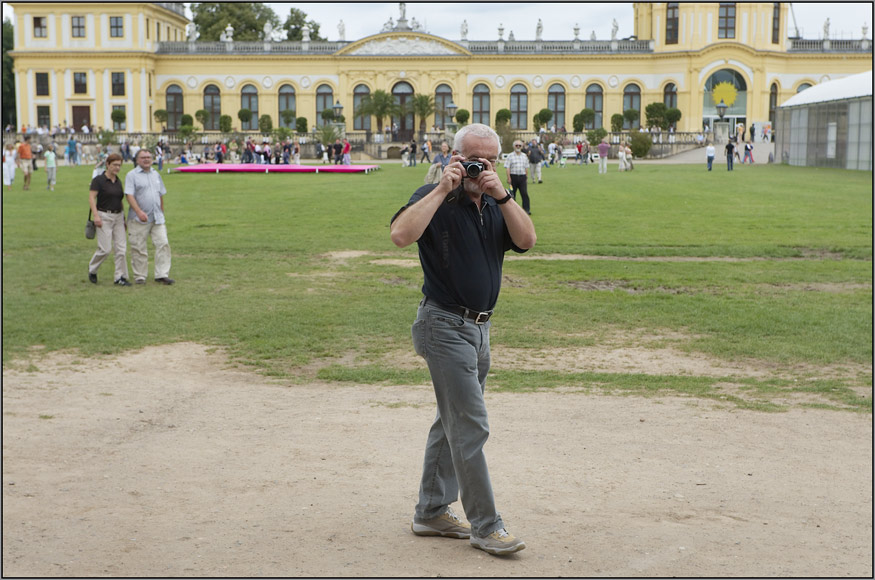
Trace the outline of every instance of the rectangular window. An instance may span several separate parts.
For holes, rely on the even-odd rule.
[[[125,73],[121,72],[112,72],[111,75],[112,92],[112,96],[125,96]]]
[[[160,23],[158,22],[156,22],[156,42],[160,42]]]
[[[678,39],[679,8],[678,3],[667,3],[666,20],[666,44],[678,44]]]
[[[148,17],[146,20],[146,38],[147,40],[150,39],[150,20]]]
[[[37,106],[37,122],[38,126],[43,127],[43,126],[47,127],[51,126],[50,106]]]
[[[151,97],[152,96],[151,77],[151,73],[148,73],[147,77],[148,92],[148,96]]]
[[[126,121],[119,122],[113,121],[113,131],[126,131]],[[113,105],[112,108],[113,111],[120,110],[125,113],[125,105]]]
[[[35,73],[36,89],[36,96],[49,96],[49,77],[48,73],[42,72]]]
[[[83,72],[73,72],[74,88],[74,94],[87,94],[87,73]]]
[[[733,39],[737,36],[735,35],[736,21],[736,7],[735,3],[720,3],[719,7],[718,30],[718,38],[723,39]]]
[[[33,17],[33,36],[36,38],[47,38],[47,17]]]
[[[85,29],[85,16],[73,16],[71,20],[71,33],[72,37],[77,38],[83,38],[86,36]]]
[[[110,36],[114,38],[120,38],[124,36],[124,30],[123,17],[115,16],[110,18]]]
[[[772,41],[773,44],[780,44],[780,16],[781,12],[780,7],[780,3],[774,3],[773,14]]]

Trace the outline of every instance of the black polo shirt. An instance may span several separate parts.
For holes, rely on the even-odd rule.
[[[428,298],[444,305],[464,307],[476,311],[488,311],[494,309],[500,290],[504,253],[511,249],[519,253],[526,252],[513,244],[500,208],[491,196],[483,195],[482,212],[459,187],[438,209],[418,242],[420,260],[424,275],[423,294]],[[427,184],[416,191],[405,206],[393,216],[392,221],[403,211],[427,195],[438,184]]]
[[[122,182],[117,176],[114,183],[107,178],[105,173],[102,173],[93,178],[90,187],[90,191],[97,191],[96,203],[98,211],[111,212],[117,213],[123,211],[122,200],[124,197],[124,191]]]

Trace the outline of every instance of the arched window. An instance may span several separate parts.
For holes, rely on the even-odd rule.
[[[316,91],[316,126],[323,126],[326,122],[322,117],[322,111],[326,109],[331,110],[334,103],[333,94],[333,90],[329,85],[321,84]]]
[[[516,84],[511,87],[510,96],[510,107],[511,115],[510,128],[516,130],[527,130],[527,120],[528,116],[527,101],[527,90],[525,86],[521,84]]]
[[[241,108],[247,109],[252,112],[252,116],[248,122],[241,122],[241,130],[253,130],[258,128],[258,92],[255,86],[248,84],[241,89]]]
[[[703,108],[704,116],[714,119],[718,118],[717,105],[722,100],[728,108],[725,114],[726,119],[733,118],[742,118],[747,116],[746,98],[747,92],[745,78],[739,73],[731,69],[721,69],[710,76],[705,83],[703,95]]]
[[[293,129],[295,128],[296,106],[296,96],[294,87],[285,83],[279,88],[278,99],[279,97],[278,108],[279,117],[278,122],[278,126]],[[282,114],[286,111],[291,111],[293,114],[287,123],[284,119]]]
[[[370,90],[365,84],[359,84],[354,89],[353,111],[354,123],[354,130],[360,130],[371,131],[371,116],[357,116],[356,114],[360,108],[363,100],[370,95]]]
[[[778,97],[778,87],[776,83],[772,83],[770,91],[769,104],[769,118],[773,132],[776,125],[776,121]]]
[[[677,108],[677,88],[674,83],[670,83],[665,86],[664,93],[664,103],[667,108]]]
[[[548,107],[553,113],[552,123],[559,129],[565,126],[564,118],[565,114],[565,90],[563,86],[557,83],[550,86],[548,92]]]
[[[623,114],[626,110],[633,109],[638,111],[638,116],[630,125],[629,119],[624,119],[623,129],[636,129],[640,127],[641,97],[640,88],[635,84],[629,84],[624,88],[623,101]]]
[[[592,84],[586,88],[585,107],[594,111],[595,115],[593,121],[585,127],[586,129],[603,128],[603,91],[600,85]]]
[[[796,93],[800,93],[805,90],[811,88],[812,84],[808,83],[803,83],[798,86]]]
[[[209,117],[205,124],[205,130],[219,130],[219,119],[221,115],[221,98],[219,88],[215,85],[211,84],[204,88],[204,104],[203,108],[209,113]]]
[[[396,104],[400,106],[403,110],[409,107],[414,95],[414,91],[411,85],[406,82],[398,82],[393,87],[392,92]],[[414,117],[412,113],[408,113],[399,119],[393,116],[392,122],[398,124],[398,131],[396,139],[404,141],[407,141],[413,138],[414,130]]]
[[[490,93],[489,89],[486,85],[481,83],[475,86],[473,90],[472,115],[471,122],[490,125]]]
[[[177,130],[181,124],[181,118],[183,114],[183,91],[178,85],[174,84],[168,87],[166,91],[166,109],[168,117],[167,124],[167,130]]]
[[[679,18],[679,3],[667,3],[666,8],[666,37],[665,44],[678,44]]]
[[[781,3],[776,1],[773,5],[773,10],[772,43],[775,44],[780,44],[780,37],[781,25],[780,21],[781,11]]]
[[[450,117],[446,110],[447,106],[453,102],[452,94],[452,90],[447,84],[441,84],[436,88],[435,95],[436,122],[440,130],[443,130],[450,121]]]

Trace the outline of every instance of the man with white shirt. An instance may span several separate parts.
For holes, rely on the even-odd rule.
[[[129,205],[128,224],[129,243],[131,250],[131,263],[135,284],[145,284],[148,268],[147,238],[151,236],[155,251],[154,270],[155,281],[167,285],[172,285],[175,281],[168,277],[171,264],[171,252],[167,236],[163,200],[166,190],[159,172],[152,169],[152,153],[144,148],[138,151],[135,160],[137,166],[126,175],[124,192]]]

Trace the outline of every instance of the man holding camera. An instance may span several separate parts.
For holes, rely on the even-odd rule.
[[[456,132],[453,154],[438,183],[421,186],[391,220],[391,240],[400,248],[417,242],[424,276],[423,295],[412,330],[414,349],[427,361],[439,409],[428,435],[418,502],[411,528],[415,535],[469,539],[473,546],[495,555],[509,554],[525,548],[524,542],[508,533],[496,508],[483,448],[489,433],[484,396],[485,383],[490,364],[489,323],[500,289],[504,252],[511,250],[521,253],[534,246],[537,237],[531,219],[504,187],[495,169],[500,152],[500,139],[496,132],[483,124],[470,124]],[[459,497],[459,492],[470,525],[454,514],[449,505]]]

